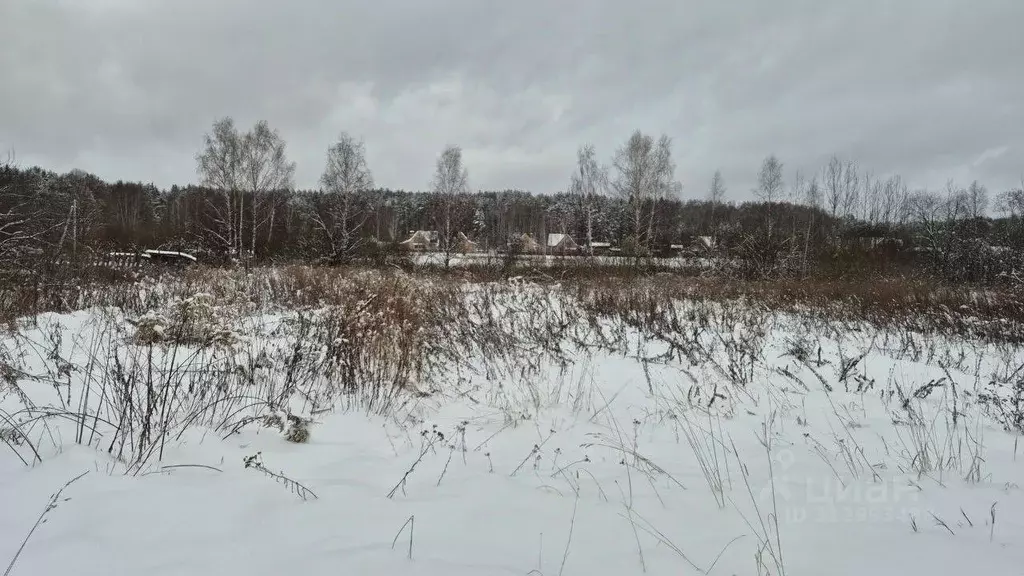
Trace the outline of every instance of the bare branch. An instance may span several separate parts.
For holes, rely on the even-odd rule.
[[[675,180],[675,166],[671,153],[672,141],[667,135],[662,135],[656,145],[652,137],[637,130],[630,137],[624,146],[617,150],[613,159],[613,166],[618,174],[611,187],[630,204],[633,215],[633,232],[635,241],[639,246],[649,249],[653,239],[653,227],[656,213],[655,205],[658,200],[665,199],[678,194],[681,189],[681,184]],[[646,210],[647,220],[646,233],[642,222]]]
[[[468,171],[463,164],[461,147],[455,146],[448,146],[437,160],[432,186],[439,203],[438,212],[435,216],[435,221],[440,225],[439,236],[440,247],[443,253],[445,267],[449,267],[452,254],[456,247],[456,231],[453,225],[453,213],[459,200],[458,196],[469,193],[468,178]]]
[[[596,159],[596,151],[592,145],[588,144],[579,148],[577,154],[577,167],[571,177],[569,191],[577,200],[585,228],[585,248],[589,254],[593,254],[593,222],[596,197],[604,194],[608,186],[608,179],[607,170],[599,165]]]
[[[311,216],[318,228],[324,232],[330,246],[332,260],[347,259],[359,244],[358,233],[370,217],[370,211],[360,204],[360,196],[373,187],[373,179],[366,160],[364,143],[343,132],[335,143],[328,148],[325,168],[320,180],[324,190],[329,196],[318,200]]]
[[[723,176],[720,170],[716,170],[712,179],[708,194],[708,199],[713,203],[722,203],[726,193],[726,189]]]

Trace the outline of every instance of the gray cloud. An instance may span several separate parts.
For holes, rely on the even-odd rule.
[[[715,169],[722,168],[733,199],[746,199],[762,157],[775,152],[790,171],[814,172],[835,152],[879,173],[901,172],[913,186],[939,187],[949,178],[984,181],[995,191],[1019,183],[1024,167],[1024,74],[1018,61],[1024,50],[1024,4],[1018,0],[867,0],[859,2],[804,0],[708,2],[693,0],[524,0],[516,3],[469,0],[309,0],[291,3],[262,0],[92,0],[5,0],[0,3],[0,82],[0,147],[16,149],[20,161],[62,170],[79,167],[106,177],[153,181],[162,186],[195,181],[194,153],[213,120],[229,114],[244,126],[265,118],[287,138],[300,186],[315,186],[328,145],[341,129],[364,137],[378,184],[411,190],[427,187],[435,157],[446,144],[463,145],[474,188],[517,187],[545,193],[564,188],[578,144],[590,141],[606,159],[634,128],[672,135],[686,196],[702,196]]]

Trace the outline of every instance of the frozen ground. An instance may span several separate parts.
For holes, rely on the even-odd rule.
[[[177,421],[162,443],[162,456],[136,465],[127,448],[110,448],[131,414],[113,415],[98,394],[115,395],[113,386],[140,381],[113,377],[119,364],[144,358],[150,349],[124,340],[132,327],[100,310],[49,316],[4,339],[7,389],[0,401],[7,444],[0,443],[0,568],[17,555],[11,574],[193,575],[206,574],[526,575],[719,574],[855,575],[1024,574],[1024,454],[1005,424],[979,397],[1006,395],[1021,378],[1024,353],[1016,346],[849,327],[837,329],[778,315],[737,314],[737,322],[708,329],[683,352],[671,337],[607,322],[618,346],[567,344],[558,358],[539,355],[529,368],[513,363],[496,368],[467,350],[434,393],[418,395],[383,415],[344,398],[316,407],[307,443],[288,442],[279,430],[253,422],[233,434],[222,424],[234,411],[226,409],[186,425]],[[286,349],[295,342],[279,335],[282,315],[262,317],[242,332],[266,346]],[[20,552],[19,548],[54,492],[86,471],[65,490]],[[185,387],[197,375],[182,367],[164,385]],[[110,389],[95,386],[101,378],[115,378]],[[311,404],[290,399],[296,412]],[[125,332],[104,332],[114,322]]]

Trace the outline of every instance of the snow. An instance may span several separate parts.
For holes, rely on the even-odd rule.
[[[702,344],[716,349],[714,361],[658,360],[667,347],[634,331],[623,340],[634,344],[620,350],[571,348],[566,362],[540,358],[538,371],[461,373],[444,390],[387,415],[372,415],[349,403],[315,415],[308,443],[290,443],[276,429],[250,426],[231,436],[193,425],[167,446],[163,459],[127,475],[128,464],[108,454],[106,443],[76,444],[74,419],[54,418],[29,434],[43,460],[27,467],[0,442],[0,567],[13,557],[52,493],[81,473],[17,557],[12,574],[194,575],[267,574],[463,575],[782,574],[791,575],[1020,574],[1024,563],[1024,454],[1018,456],[1017,439],[968,398],[1013,376],[1024,357],[1020,347],[954,338],[891,333],[853,325],[833,334],[799,317],[724,309],[719,327]],[[116,312],[98,309],[43,317],[0,341],[20,367],[16,383],[38,405],[55,405],[92,373],[87,363],[103,321],[123,322]],[[315,493],[304,500],[288,485],[242,463],[257,453],[264,466]],[[24,402],[11,392],[0,394],[0,414],[17,414]],[[284,321],[268,315],[257,324],[268,343]],[[48,378],[57,357],[71,361],[59,381]]]
[[[182,258],[187,259],[193,262],[197,261],[196,257],[190,254],[175,251],[155,250],[146,250],[144,253],[151,256],[154,255],[162,255]]]

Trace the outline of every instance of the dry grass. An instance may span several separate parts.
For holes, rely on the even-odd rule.
[[[754,281],[671,273],[656,267],[630,266],[613,267],[567,264],[543,269],[519,268],[513,271],[486,265],[450,270],[424,265],[411,274],[394,267],[326,267],[291,265],[244,270],[198,266],[183,271],[165,270],[121,272],[94,268],[79,270],[71,269],[31,275],[7,282],[0,292],[0,319],[9,325],[17,318],[48,312],[64,312],[96,306],[113,306],[137,315],[170,298],[186,299],[200,292],[208,293],[218,305],[243,305],[259,308],[276,307],[284,309],[341,304],[360,292],[366,297],[383,283],[397,281],[399,289],[417,291],[423,296],[454,296],[451,288],[467,284],[486,285],[520,279],[539,285],[559,285],[586,302],[593,311],[603,315],[632,314],[654,311],[674,300],[726,303],[743,301],[757,304],[773,311],[807,313],[847,321],[865,321],[874,325],[961,334],[996,340],[1024,341],[1024,289],[1007,286],[941,285],[929,279],[881,278],[853,281],[819,279]]]
[[[570,285],[589,306],[603,314],[627,314],[656,316],[672,301],[706,302],[724,304],[744,302],[775,312],[792,313],[841,322],[865,322],[880,328],[892,328],[966,336],[996,341],[1024,342],[1024,291],[1007,288],[988,288],[936,285],[930,282],[899,279],[852,282],[775,280],[771,281],[726,281],[719,279],[657,277],[630,279],[609,278],[597,283],[589,282]]]
[[[0,352],[0,398],[9,392],[22,398],[21,411],[0,414],[0,441],[29,465],[46,457],[40,446],[54,420],[73,423],[76,443],[102,448],[122,461],[127,473],[143,473],[162,461],[164,446],[197,427],[227,437],[252,426],[275,430],[288,442],[303,443],[316,436],[317,415],[333,410],[358,410],[402,420],[407,430],[419,425],[414,406],[431,396],[464,397],[482,393],[512,427],[553,404],[591,412],[597,422],[611,401],[595,404],[593,385],[537,382],[593,351],[631,356],[643,365],[648,392],[691,450],[697,471],[720,509],[740,508],[735,491],[753,507],[744,519],[757,541],[757,572],[785,573],[776,501],[761,509],[749,469],[722,426],[756,395],[772,409],[759,438],[774,495],[773,430],[790,416],[806,428],[808,416],[792,398],[823,390],[831,409],[810,416],[830,425],[832,436],[807,437],[842,486],[852,479],[881,480],[855,417],[868,392],[880,395],[896,430],[884,456],[902,475],[981,482],[986,478],[982,416],[995,414],[1007,429],[1021,429],[1024,392],[1016,345],[1024,340],[1022,295],[1011,290],[932,285],[908,280],[861,282],[737,282],[659,274],[591,277],[584,273],[505,278],[433,269],[413,274],[393,268],[283,266],[250,270],[195,268],[176,274],[82,284],[74,294],[47,300],[57,312],[97,306],[84,337],[22,317]],[[638,447],[636,420],[631,434],[608,416],[608,434],[594,434],[588,446],[612,452],[624,463],[630,492],[621,489],[623,510],[633,529],[641,559],[640,530],[668,545],[669,541],[633,510],[632,479],[684,488],[682,483]],[[867,356],[884,348],[887,355],[946,368],[946,378],[912,390],[873,379],[864,366]],[[1009,353],[988,389],[971,361],[986,340]],[[424,430],[419,455],[387,496],[396,498],[423,459],[446,451],[437,428]],[[608,496],[584,461],[552,467],[580,497],[580,473],[589,474],[605,502]],[[56,400],[36,405],[18,387],[27,379],[52,385]],[[285,476],[268,473],[256,455],[245,463],[306,498],[316,496]],[[648,367],[670,363],[686,376],[669,383],[652,377]],[[535,473],[546,439],[523,457],[513,475],[533,462]],[[775,375],[791,390],[759,385]],[[67,342],[77,337],[76,354],[69,353]],[[789,339],[772,342],[781,330]]]
[[[551,402],[589,403],[582,389],[539,390],[531,378],[549,365],[568,365],[578,350],[602,350],[635,355],[645,363],[675,361],[688,366],[709,365],[721,378],[689,387],[687,403],[727,415],[763,367],[767,337],[781,312],[802,320],[819,341],[793,342],[790,354],[815,374],[812,350],[821,350],[821,336],[862,329],[887,330],[905,354],[935,354],[919,348],[931,333],[1013,343],[1024,341],[1024,308],[1017,293],[996,290],[978,291],[965,287],[934,287],[908,281],[860,283],[729,282],[672,276],[541,279],[540,283],[514,279],[482,283],[462,273],[410,274],[397,269],[286,266],[246,270],[199,267],[154,277],[93,279],[71,297],[48,298],[54,312],[99,306],[88,340],[79,344],[78,358],[68,359],[59,327],[28,343],[22,329],[12,332],[11,341],[25,350],[34,350],[41,370],[27,376],[52,385],[58,401],[40,409],[26,401],[22,412],[2,415],[0,440],[27,461],[40,459],[35,446],[22,440],[39,437],[39,428],[56,419],[74,421],[76,442],[100,446],[121,458],[136,473],[163,454],[163,444],[199,424],[227,436],[276,414],[282,422],[340,408],[394,415],[432,394],[458,394],[469,374],[522,383],[515,396],[497,400],[511,423]],[[0,350],[2,385],[18,394],[17,381],[26,376],[15,352]],[[851,350],[836,383],[860,389],[869,384],[857,380],[857,350]],[[656,357],[636,348],[638,336],[661,347]],[[84,383],[72,396],[69,374]],[[35,319],[31,315],[17,319],[22,328]],[[308,440],[309,425],[304,433],[289,440]]]

